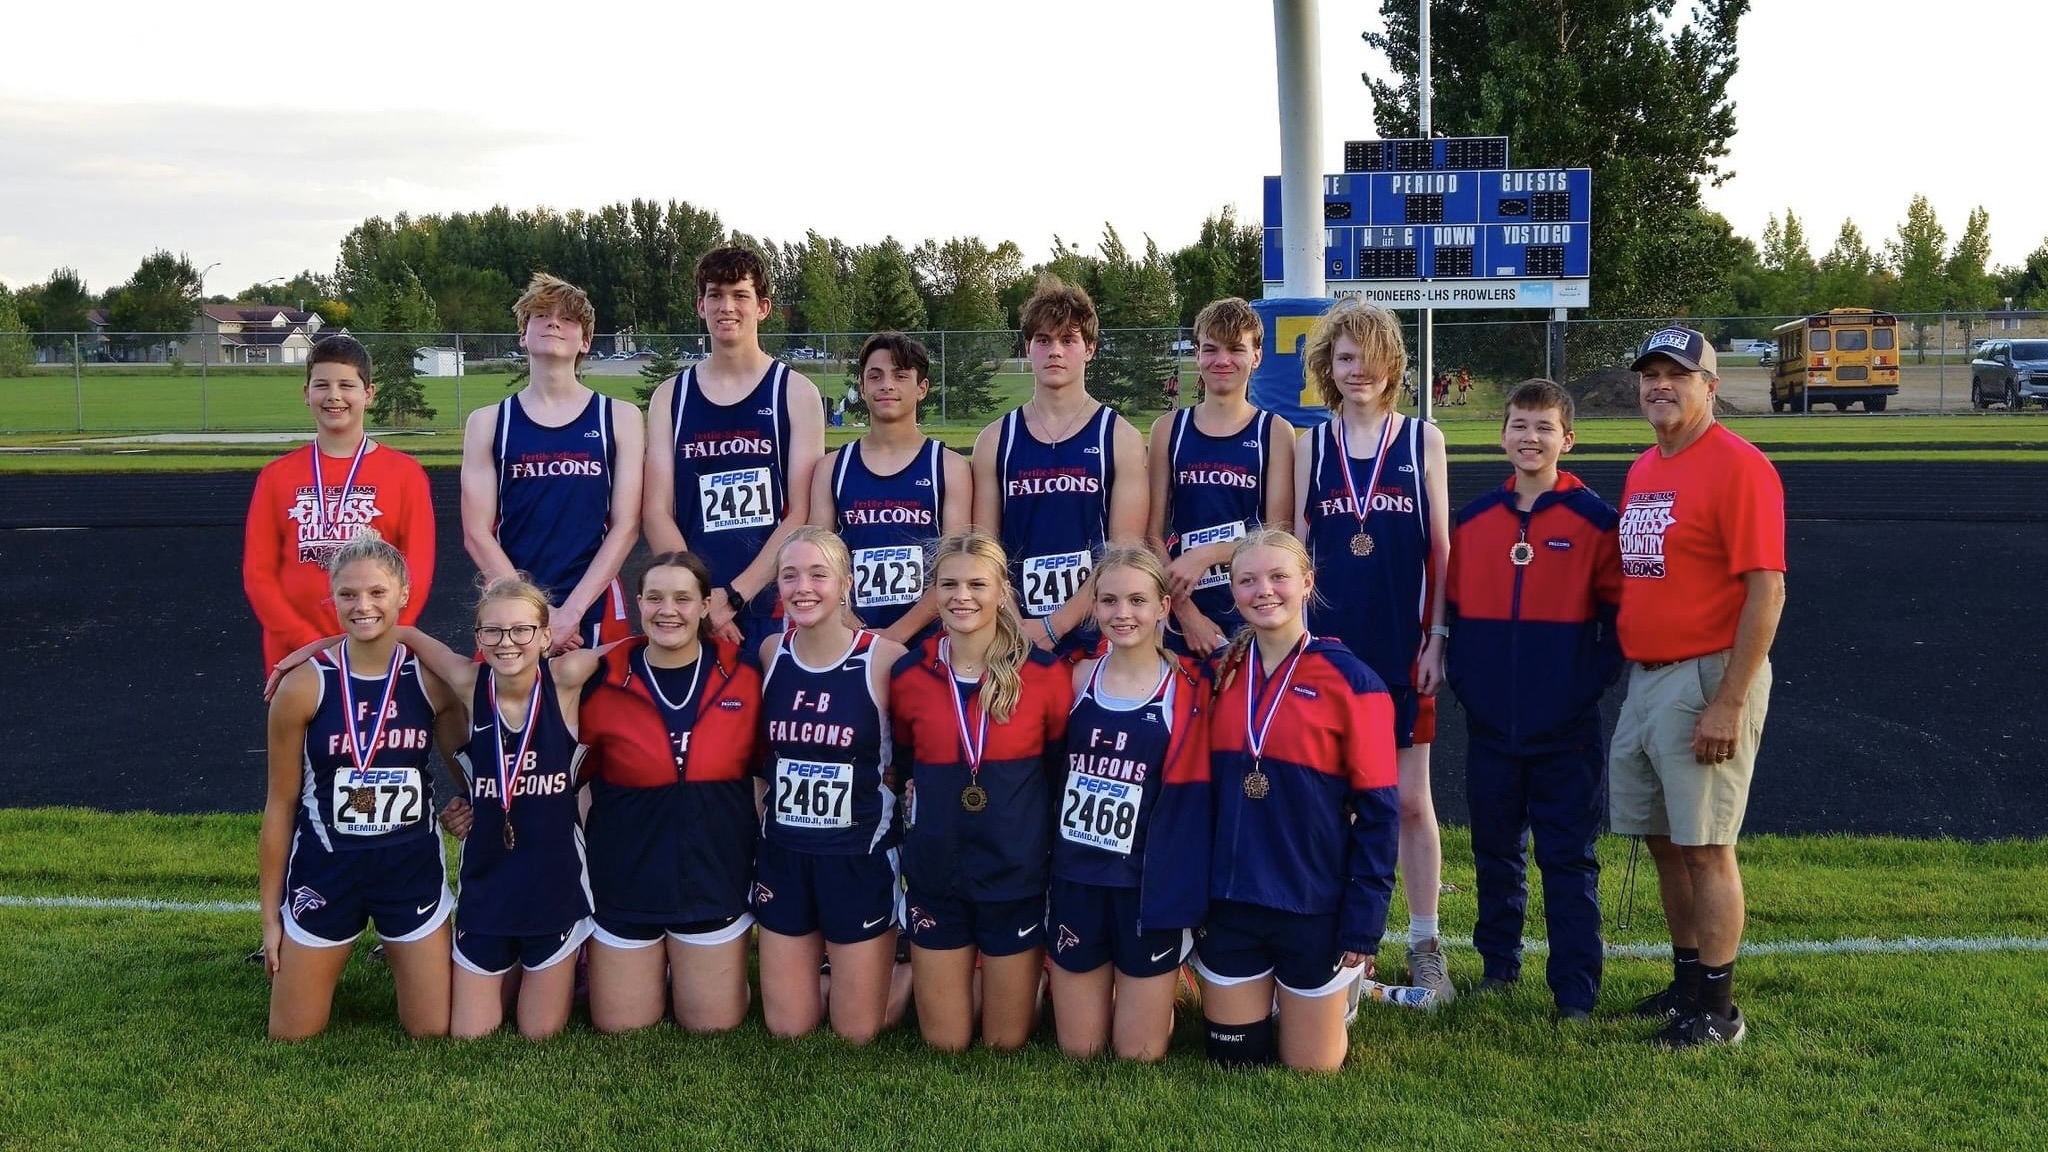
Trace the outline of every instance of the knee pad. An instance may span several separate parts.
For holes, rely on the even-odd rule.
[[[1204,1020],[1207,1055],[1213,1063],[1226,1068],[1265,1066],[1274,1061],[1274,1021],[1269,1017],[1254,1023],[1239,1025],[1221,1025],[1211,1020]]]

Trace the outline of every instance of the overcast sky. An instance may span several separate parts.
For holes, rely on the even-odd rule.
[[[591,0],[558,8],[499,7],[365,0],[326,10],[101,0],[86,10],[44,4],[10,10],[0,85],[0,280],[13,287],[76,266],[95,292],[126,279],[149,250],[165,246],[206,267],[209,293],[334,264],[341,237],[366,216],[519,207],[589,208],[634,197],[688,200],[752,235],[789,239],[811,228],[854,242],[968,235],[1014,240],[1036,261],[1057,234],[1092,247],[1105,221],[1173,248],[1192,240],[1204,215],[1230,203],[1256,221],[1262,176],[1280,170],[1270,3],[1265,0],[1039,0],[1021,5],[895,0],[720,3]],[[2048,161],[2028,85],[2048,62],[2048,6],[2033,0],[1862,0],[1846,5],[1760,0],[1741,26],[1733,179],[1707,198],[1750,238],[1789,204],[1804,220],[1817,257],[1848,216],[1875,247],[1894,231],[1912,194],[1925,193],[1953,237],[1977,204],[1990,210],[1994,263],[2020,261],[2048,235]],[[1326,171],[1341,170],[1341,141],[1375,136],[1360,72],[1376,65],[1357,35],[1377,18],[1377,3],[1321,3]]]

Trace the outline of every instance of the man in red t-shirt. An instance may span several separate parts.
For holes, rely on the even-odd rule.
[[[1744,922],[1744,897],[1735,850],[1766,712],[1771,678],[1768,657],[1784,601],[1785,532],[1783,489],[1775,469],[1758,449],[1715,421],[1714,402],[1719,385],[1714,348],[1697,330],[1673,326],[1652,334],[1631,367],[1639,375],[1639,403],[1658,440],[1632,466],[1624,489],[1619,530],[1623,575],[1617,632],[1625,656],[1635,663],[1610,752],[1610,825],[1617,834],[1643,836],[1656,866],[1675,959],[1673,984],[1636,1005],[1637,1013],[1666,1021],[1657,1041],[1672,1048],[1740,1042],[1747,1027],[1732,998],[1732,972]]]
[[[245,526],[244,587],[263,631],[265,672],[286,654],[311,641],[340,633],[325,565],[336,550],[364,527],[374,527],[406,557],[411,592],[400,613],[400,623],[414,625],[425,607],[433,575],[435,552],[434,516],[426,473],[414,457],[371,441],[365,431],[366,414],[374,396],[369,355],[361,343],[343,334],[320,339],[309,354],[305,398],[317,426],[313,445],[273,460],[259,473]]]

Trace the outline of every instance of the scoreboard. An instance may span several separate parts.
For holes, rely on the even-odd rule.
[[[1350,142],[1345,146],[1346,173],[1322,178],[1324,275],[1337,292],[1358,282],[1437,280],[1585,280],[1590,274],[1591,171],[1584,168],[1507,169],[1505,137]],[[1268,283],[1284,280],[1281,240],[1281,182],[1277,176],[1265,179],[1263,274]],[[1473,162],[1492,166],[1458,167]]]

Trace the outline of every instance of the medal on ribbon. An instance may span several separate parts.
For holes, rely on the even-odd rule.
[[[1509,557],[1513,565],[1517,567],[1526,567],[1532,562],[1535,555],[1535,548],[1526,540],[1527,528],[1526,521],[1521,529],[1517,542],[1511,546]]]
[[[1369,557],[1375,549],[1375,541],[1366,528],[1371,509],[1370,502],[1375,491],[1391,440],[1393,421],[1391,412],[1382,422],[1371,474],[1362,499],[1353,476],[1345,424],[1341,415],[1333,422],[1346,489],[1351,497],[1359,528],[1350,541],[1350,552],[1357,557]]]
[[[487,690],[492,709],[497,761],[496,772],[502,816],[502,840],[505,848],[510,851],[516,847],[516,835],[512,818],[513,790],[526,759],[537,724],[541,694],[545,687],[545,678],[536,676],[516,752],[508,758],[505,750],[509,740],[503,721],[496,690],[496,673],[491,672]]]
[[[384,689],[366,740],[358,724],[358,708],[348,660],[348,644],[344,641],[335,657],[340,673],[340,696],[346,723],[346,740],[351,762],[348,809],[366,816],[373,816],[376,810],[376,789],[363,783],[367,778],[370,764],[383,740],[400,670],[407,652],[402,644],[395,644],[390,663],[385,675]]]
[[[325,542],[330,529],[338,529],[342,512],[371,443],[370,438],[365,434],[354,454],[341,485],[340,494],[330,510],[322,475],[321,453],[317,441],[311,446],[314,489],[314,504],[313,515],[316,539]]]
[[[989,793],[977,781],[984,754],[988,727],[988,713],[982,708],[977,731],[971,733],[967,717],[969,705],[959,680],[950,662],[950,640],[941,642],[940,659],[951,682],[953,707],[963,755],[969,767],[970,781],[960,794],[961,808],[970,813],[980,813],[989,807]]]
[[[1250,670],[1246,696],[1246,734],[1252,757],[1252,767],[1241,782],[1244,795],[1251,800],[1262,800],[1271,793],[1271,780],[1262,770],[1263,751],[1269,731],[1280,708],[1299,662],[1312,638],[1310,634],[1304,633],[1278,671],[1271,675],[1264,675],[1262,659],[1255,649],[1247,654]],[[1266,699],[1261,677],[1269,684],[1277,684],[1270,701]]]

